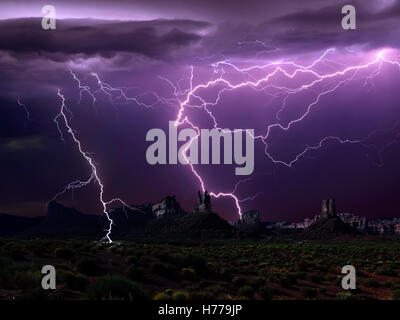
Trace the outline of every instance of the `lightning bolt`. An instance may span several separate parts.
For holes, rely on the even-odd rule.
[[[193,107],[190,102],[192,98],[196,98],[201,101],[202,105],[197,105],[198,108],[203,108],[210,116],[214,123],[214,127],[220,131],[227,131],[218,126],[216,119],[212,114],[208,107],[215,106],[219,103],[223,92],[235,90],[244,87],[249,87],[259,90],[264,90],[269,87],[284,92],[286,96],[296,94],[304,90],[310,89],[325,81],[349,75],[349,77],[338,81],[335,85],[330,88],[318,93],[314,100],[306,106],[306,111],[299,117],[290,121],[285,126],[278,122],[267,126],[266,134],[252,137],[255,139],[259,139],[264,143],[266,156],[276,165],[280,164],[290,168],[310,150],[317,150],[323,147],[324,143],[329,140],[335,141],[341,144],[353,144],[357,143],[367,147],[363,142],[365,139],[344,139],[334,136],[323,137],[317,145],[307,147],[290,161],[285,161],[277,159],[268,152],[268,139],[273,129],[279,129],[283,131],[288,131],[293,126],[302,121],[309,115],[311,111],[321,100],[324,96],[334,92],[340,87],[348,82],[363,79],[370,79],[377,76],[380,73],[383,61],[384,62],[399,66],[399,62],[390,60],[384,56],[384,49],[377,54],[375,59],[367,63],[360,65],[346,67],[342,70],[324,74],[318,72],[312,69],[319,63],[321,63],[328,54],[335,51],[332,47],[323,53],[320,57],[313,61],[310,65],[304,66],[291,62],[275,62],[264,65],[256,65],[246,68],[241,68],[234,64],[228,61],[221,61],[213,64],[214,72],[219,72],[221,66],[228,66],[238,72],[247,74],[255,69],[264,70],[272,67],[272,70],[262,77],[256,80],[250,80],[234,84],[230,81],[223,78],[226,72],[222,69],[221,76],[216,79],[203,83],[191,88],[188,92],[186,98],[180,105],[175,125],[179,126],[185,123],[189,125],[199,133],[197,134],[183,151],[185,154],[194,140],[198,139],[200,135],[198,128],[192,124],[184,114],[186,107]],[[299,73],[307,73],[313,76],[314,80],[293,89],[287,87],[268,84],[275,75],[280,74],[284,75],[289,80],[294,79]],[[206,102],[197,95],[197,92],[204,89],[216,87],[223,84],[224,88],[218,91],[217,97],[214,101]],[[239,204],[240,200],[235,196],[233,192],[226,193],[220,192],[218,193],[210,192],[211,195],[217,198],[222,197],[232,197],[236,205],[239,217],[241,218],[242,212]],[[185,156],[186,159],[194,175],[200,183],[203,193],[205,189],[205,184],[202,178]],[[366,70],[374,65],[378,68],[371,75],[367,76],[357,76],[362,70]],[[285,69],[285,67],[291,67],[295,69],[291,72]],[[277,115],[279,121],[279,114],[283,109],[285,105],[283,104]]]
[[[20,100],[17,96],[17,102],[20,107],[23,108],[24,111],[26,115],[27,120],[29,121],[31,120],[29,111],[26,105],[20,101]]]
[[[346,139],[336,136],[325,136],[314,146],[307,146],[290,160],[286,161],[273,156],[269,150],[269,143],[271,132],[275,130],[286,132],[307,118],[325,96],[332,94],[351,81],[364,80],[364,86],[381,73],[382,64],[386,63],[400,67],[400,62],[389,59],[385,54],[385,50],[381,50],[372,60],[364,64],[347,66],[327,59],[330,54],[336,51],[330,47],[308,65],[301,65],[293,61],[278,61],[260,65],[256,64],[244,68],[229,60],[220,61],[210,64],[217,77],[205,82],[194,85],[194,68],[190,66],[190,74],[188,78],[179,80],[176,84],[161,75],[157,77],[172,86],[174,98],[164,98],[154,92],[144,93],[131,97],[121,88],[116,88],[102,80],[97,73],[90,73],[96,79],[97,87],[94,91],[88,86],[83,84],[71,70],[71,75],[78,85],[81,100],[82,94],[86,92],[95,105],[96,101],[96,94],[101,93],[108,97],[110,104],[114,107],[117,101],[134,104],[141,107],[150,108],[162,103],[176,106],[178,110],[174,126],[188,125],[196,131],[197,135],[193,137],[182,151],[182,156],[200,185],[202,192],[206,191],[206,183],[187,156],[187,152],[194,141],[200,137],[200,130],[186,114],[187,108],[194,108],[203,109],[209,116],[213,123],[213,127],[221,132],[231,132],[240,131],[250,134],[247,130],[243,129],[230,130],[221,128],[210,108],[217,106],[225,93],[246,87],[261,92],[265,92],[275,97],[283,96],[282,104],[276,115],[277,122],[267,125],[265,134],[251,136],[255,140],[260,140],[265,146],[264,151],[267,158],[275,165],[281,165],[291,168],[309,152],[322,149],[327,141],[334,141],[340,144],[359,144],[367,149],[375,146],[366,142],[372,134],[364,138],[352,139]],[[60,112],[54,119],[63,142],[64,138],[59,121],[61,120],[77,146],[80,153],[90,166],[92,175],[85,181],[77,180],[70,183],[56,197],[71,189],[79,188],[94,182],[100,187],[99,198],[110,225],[104,238],[111,242],[110,236],[113,222],[109,216],[107,206],[114,201],[124,202],[118,198],[107,202],[103,199],[104,187],[99,177],[97,168],[90,154],[83,150],[81,144],[69,123],[73,117],[72,113],[66,106],[64,97],[59,89],[58,94],[62,101]],[[305,111],[295,118],[282,125],[280,114],[285,110],[288,97],[295,95],[306,90],[315,93],[313,100],[305,106]],[[261,192],[240,200],[236,195],[239,184],[249,181],[245,179],[238,182],[231,192],[219,192],[211,191],[210,195],[216,198],[228,197],[233,200],[240,219],[242,215],[241,202],[254,200]],[[273,80],[279,75],[285,77],[288,81],[295,80],[302,73],[310,76],[299,85],[292,87],[273,84]],[[236,83],[226,78],[227,70],[231,70],[249,78],[247,80]],[[218,92],[214,100],[208,101],[201,96],[201,90],[217,88]],[[320,64],[335,69],[331,72],[320,72],[317,68]],[[139,99],[145,95],[151,95],[154,99],[152,103],[148,104]],[[380,154],[395,142],[392,141],[379,150]],[[182,89],[180,84],[184,81],[188,82],[188,89]],[[257,76],[253,71],[263,72],[263,76]],[[363,73],[372,69],[367,75]]]
[[[90,167],[91,171],[91,175],[89,179],[85,181],[77,180],[68,184],[62,191],[55,195],[54,200],[65,192],[70,189],[80,188],[88,185],[89,183],[94,182],[98,185],[99,189],[99,200],[101,204],[105,215],[109,223],[106,233],[102,240],[107,240],[110,244],[112,241],[110,235],[111,235],[112,229],[113,221],[110,217],[108,211],[108,206],[115,202],[119,202],[125,207],[129,207],[130,209],[137,210],[137,209],[128,205],[123,201],[121,199],[117,198],[107,201],[104,200],[104,186],[99,176],[97,167],[96,167],[95,163],[90,154],[83,149],[82,145],[75,132],[70,125],[69,121],[70,123],[72,113],[67,107],[65,103],[65,98],[60,89],[58,89],[57,94],[61,100],[61,104],[60,111],[54,119],[54,123],[55,122],[63,140],[65,141],[62,134],[60,123],[60,120],[64,125],[66,127],[67,131],[72,138],[74,143],[75,143],[79,152],[86,161]],[[68,113],[70,117],[67,116]]]

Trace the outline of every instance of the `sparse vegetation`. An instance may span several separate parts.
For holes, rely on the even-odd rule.
[[[301,287],[301,292],[305,299],[312,299],[316,298],[317,294],[317,290],[314,288],[307,287],[303,287],[302,289]]]
[[[56,257],[64,259],[70,259],[74,257],[76,253],[75,252],[74,250],[68,247],[63,247],[65,248],[57,248],[55,249],[55,253]]]
[[[145,294],[141,287],[137,284],[123,277],[114,275],[115,276],[107,276],[101,277],[93,281],[90,285],[88,289],[88,297],[92,299],[110,300],[114,299],[133,300],[141,299],[145,298]]]
[[[391,296],[393,300],[400,300],[400,289],[396,289],[392,290]]]
[[[50,240],[38,239],[17,241],[2,239],[0,243],[0,299],[8,299],[11,295],[19,299],[123,299],[127,300],[147,298],[159,300],[274,299],[400,299],[400,242],[345,241],[333,241],[321,243],[316,241],[292,242],[252,242],[246,241],[233,243],[226,240],[212,243],[183,243],[175,244],[120,242],[110,245],[106,243],[101,244],[79,240]],[[41,267],[46,264],[55,265],[57,272],[57,291],[51,294],[40,291]],[[341,267],[348,264],[355,265],[357,272],[357,290],[345,291],[341,288]]]

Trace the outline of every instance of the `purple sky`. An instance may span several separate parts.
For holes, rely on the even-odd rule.
[[[350,2],[309,0],[297,1],[292,0],[270,1],[261,0],[239,1],[226,0],[118,1],[6,1],[0,4],[0,116],[3,120],[0,129],[0,212],[31,216],[44,214],[45,203],[72,181],[90,178],[90,169],[63,126],[64,143],[53,120],[61,109],[57,89],[61,90],[74,117],[70,122],[86,151],[91,153],[105,187],[105,200],[118,197],[133,205],[156,200],[173,193],[187,211],[192,210],[200,184],[188,166],[176,165],[150,166],[146,161],[146,132],[153,128],[167,129],[169,121],[177,118],[181,102],[187,98],[193,68],[192,88],[220,77],[235,85],[243,82],[260,80],[279,66],[289,74],[301,66],[307,70],[290,79],[281,71],[258,86],[244,86],[240,89],[224,91],[218,104],[204,108],[185,108],[184,115],[201,128],[210,128],[214,125],[207,110],[211,112],[222,128],[254,128],[256,135],[266,135],[268,126],[276,124],[285,127],[306,112],[308,105],[312,109],[303,120],[295,123],[286,131],[274,126],[264,145],[261,140],[255,140],[255,170],[251,176],[234,176],[234,165],[195,166],[209,192],[231,192],[239,179],[246,179],[236,188],[235,195],[238,199],[258,196],[240,203],[242,210],[259,209],[265,221],[297,221],[318,213],[321,199],[336,197],[338,210],[370,217],[398,216],[400,145],[396,138],[400,135],[400,68],[395,62],[400,60],[400,3],[388,0],[350,1],[357,8],[357,30],[342,30],[341,25],[341,7]],[[86,212],[101,213],[97,186],[93,184],[60,197],[60,201]],[[237,218],[236,206],[231,197],[212,199],[215,211],[231,221]],[[55,6],[58,20],[56,30],[42,30],[41,25],[41,7],[47,3]],[[152,107],[147,108],[130,100],[118,99],[118,91],[112,91],[111,97],[102,92],[93,74],[97,74],[101,80]],[[208,102],[214,101],[224,84],[195,92]],[[82,91],[81,102],[79,87],[70,70],[96,95],[96,104],[87,92]],[[320,148],[302,153],[307,147],[317,147],[323,138],[332,136],[359,143],[340,143],[334,139],[323,140]],[[374,61],[370,66],[329,77],[352,66],[365,65]],[[317,75],[327,78],[298,92],[293,91],[317,79]],[[269,64],[275,65],[241,72],[232,66],[244,69]],[[311,64],[330,48],[334,48],[319,63]],[[272,161],[292,162],[300,154],[298,160],[290,167]],[[181,93],[176,97],[171,82]],[[156,95],[163,100],[154,104]],[[194,97],[190,104],[200,104]],[[219,60],[230,63],[216,65]]]

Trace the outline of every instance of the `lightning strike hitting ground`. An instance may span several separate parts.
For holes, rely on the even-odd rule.
[[[54,119],[54,121],[57,125],[58,130],[60,131],[61,137],[63,137],[59,121],[62,121],[68,132],[76,145],[79,152],[87,162],[91,169],[91,176],[88,180],[83,182],[79,180],[72,182],[65,187],[63,191],[57,194],[53,199],[54,200],[59,196],[65,192],[70,189],[80,188],[87,185],[92,182],[96,182],[100,190],[99,195],[99,199],[102,205],[103,211],[108,220],[109,224],[106,234],[102,240],[106,240],[111,243],[112,241],[110,236],[112,231],[113,220],[110,217],[108,213],[108,206],[115,202],[120,202],[124,207],[128,207],[134,210],[136,209],[129,206],[119,198],[115,198],[109,201],[104,201],[104,186],[99,176],[97,168],[94,161],[88,152],[84,151],[80,141],[77,137],[75,131],[70,127],[69,121],[72,119],[67,117],[66,112],[72,114],[70,110],[66,107],[64,95],[61,92],[59,88],[57,93],[61,100],[61,104],[60,111]]]

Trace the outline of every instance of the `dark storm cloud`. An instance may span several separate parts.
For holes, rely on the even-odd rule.
[[[399,36],[400,3],[395,2],[391,5],[381,10],[377,11],[366,2],[358,1],[352,1],[356,9],[357,30],[343,30],[340,23],[344,15],[341,12],[341,8],[345,4],[329,6],[316,10],[305,10],[275,18],[260,25],[258,29],[263,29],[269,27],[279,30],[273,37],[277,44],[292,46],[290,45],[306,47],[309,50],[330,46],[344,47],[354,45],[366,45],[371,48],[376,48],[384,46],[398,47],[400,45]]]
[[[322,1],[318,0],[281,0],[279,1],[273,0],[155,0],[67,0],[52,0],[51,3],[57,10],[57,16],[63,19],[67,18],[86,17],[101,19],[120,19],[137,20],[163,18],[174,19],[178,17],[183,17],[193,19],[198,19],[216,22],[227,21],[259,21],[282,15],[288,12],[294,12],[300,9],[311,8],[317,8],[339,2],[336,0],[326,0]],[[13,0],[2,0],[3,9],[0,13],[0,18],[9,17],[25,17],[40,16],[42,7],[44,3],[39,0],[21,0],[17,2]],[[367,2],[372,0],[364,0]]]
[[[105,57],[110,57],[116,52],[128,52],[156,58],[164,58],[177,49],[188,46],[200,40],[201,36],[195,33],[209,26],[208,23],[186,20],[165,21],[161,20],[144,22],[132,22],[88,20],[65,20],[57,21],[57,30],[42,30],[41,25],[41,20],[36,18],[25,18],[0,21],[0,50],[18,54],[28,54],[32,53],[49,54],[58,53],[62,55],[79,54],[91,55],[98,54]],[[51,59],[56,59],[61,57],[52,56]]]
[[[189,65],[195,65],[195,82],[204,78],[202,64],[215,62],[220,57],[249,60],[255,57],[284,59],[291,55],[303,54],[303,58],[313,57],[313,52],[332,47],[363,46],[360,50],[384,46],[398,46],[400,3],[376,0],[351,1],[325,0],[119,0],[111,1],[67,0],[52,0],[58,17],[57,30],[41,30],[41,3],[37,0],[21,1],[1,0],[0,18],[11,18],[0,22],[0,119],[6,119],[0,126],[0,174],[6,183],[0,184],[0,211],[25,214],[41,214],[45,203],[71,181],[88,177],[88,168],[63,127],[66,141],[62,143],[54,121],[61,104],[56,89],[61,89],[75,115],[72,122],[84,144],[85,150],[92,153],[107,184],[107,197],[117,195],[137,203],[156,200],[171,192],[177,194],[186,208],[192,207],[198,185],[188,169],[151,167],[145,162],[145,134],[149,128],[161,128],[165,121],[175,119],[178,109],[160,106],[154,109],[129,108],[122,105],[117,117],[106,96],[99,93],[95,107],[85,92],[80,104],[78,85],[69,72],[73,70],[83,82],[94,90],[98,87],[90,72],[97,72],[104,81],[113,85],[134,87],[171,96],[171,88],[156,76],[161,75],[183,85],[189,82]],[[378,203],[396,203],[398,174],[398,148],[385,157],[391,161],[384,172],[373,170],[359,158],[365,155],[356,149],[347,157],[340,151],[329,149],[335,145],[324,148],[313,161],[300,161],[294,170],[278,169],[272,181],[262,177],[254,182],[254,193],[265,190],[265,197],[249,205],[261,209],[265,218],[282,220],[296,218],[317,208],[320,200],[332,194],[342,199],[355,192],[359,194],[340,206],[374,217],[384,212]],[[359,105],[376,105],[381,114],[382,107],[397,103],[395,83],[382,92],[383,85],[367,98],[347,102],[350,110]],[[336,111],[326,118],[323,113],[334,109],[335,100],[331,97],[323,101],[333,107],[323,109],[317,121],[329,132],[343,128],[342,113],[338,112],[338,120],[334,122]],[[357,30],[343,31],[340,24],[342,18],[341,9],[344,4],[355,4],[357,11]],[[95,187],[75,202],[87,212],[100,212],[97,191]],[[354,136],[358,137],[357,125],[363,126],[365,114],[356,109],[357,120],[347,126],[355,130]],[[220,179],[228,191],[232,189],[227,175],[222,173],[219,179],[207,179],[213,189]],[[262,149],[262,159],[259,171],[269,173],[271,169]],[[28,121],[23,109],[17,104],[17,96],[28,107],[32,119]],[[312,134],[301,128],[292,135],[301,138]],[[222,116],[234,121],[240,116],[230,111]],[[233,219],[232,203],[228,202],[226,211]],[[243,195],[253,194],[244,184]],[[339,163],[338,170],[332,171],[330,164]],[[285,153],[292,150],[278,141]],[[317,161],[326,151],[326,161]],[[373,181],[358,181],[358,175]],[[399,118],[392,110],[388,118]],[[357,207],[356,201],[362,201],[364,208]],[[307,101],[300,98],[296,103],[302,105]],[[254,103],[264,104],[265,96],[260,102],[255,98]],[[348,166],[343,159],[350,159],[352,165]],[[371,190],[359,191],[360,185]],[[240,106],[240,98],[232,106]],[[91,19],[70,19],[84,16]],[[294,201],[286,206],[288,197]],[[386,198],[392,193],[390,201]]]
[[[332,5],[316,8],[303,8],[296,12],[291,12],[260,22],[251,22],[243,23],[227,22],[219,24],[217,32],[203,40],[204,45],[212,51],[229,55],[244,57],[246,54],[251,55],[255,53],[265,51],[266,57],[282,57],[286,55],[308,53],[334,47],[338,49],[351,46],[360,46],[365,50],[383,47],[400,47],[400,31],[399,27],[400,11],[400,3],[394,3],[378,10],[376,7],[370,6],[368,1],[352,1],[356,9],[357,30],[342,30],[341,21],[344,15],[340,12],[342,7],[347,2],[338,2]],[[237,44],[247,42],[247,46]]]
[[[70,19],[58,21],[56,30],[42,30],[39,18],[4,20],[0,21],[0,49],[19,56],[35,54],[40,54],[53,61],[61,61],[69,60],[71,55],[80,54],[89,56],[98,55],[106,58],[115,57],[117,53],[137,54],[154,59],[169,59],[178,51],[178,60],[204,55],[247,56],[263,50],[281,55],[308,52],[334,47],[341,48],[349,46],[360,45],[366,48],[375,48],[385,46],[399,47],[400,43],[398,23],[400,16],[400,3],[395,2],[378,10],[370,1],[352,1],[357,10],[357,30],[344,31],[341,27],[341,8],[347,2],[327,1],[323,3],[309,0],[304,2],[304,6],[296,11],[288,5],[294,1],[283,1],[279,7],[275,2],[266,3],[256,0],[250,2],[258,7],[267,9],[264,19],[249,20],[245,22],[234,17],[241,11],[246,12],[243,2],[232,1],[224,12],[232,15],[232,19],[215,21],[211,23],[203,21],[187,20],[117,21],[89,19]],[[215,2],[206,1],[201,3],[203,10],[209,10],[212,18],[211,12],[220,10],[225,2]],[[146,4],[135,0],[134,4],[149,7],[153,5],[152,9],[161,12],[165,6],[165,2],[153,1]],[[238,45],[238,43],[259,40],[269,45],[262,46]],[[128,5],[124,0],[114,4],[116,8]],[[179,1],[172,1],[169,6],[176,7]],[[200,4],[191,0],[194,9]]]

